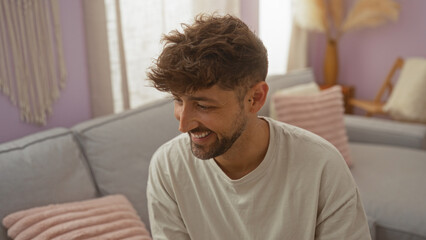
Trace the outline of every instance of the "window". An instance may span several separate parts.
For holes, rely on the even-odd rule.
[[[151,86],[146,80],[146,72],[160,52],[162,48],[160,41],[162,35],[174,29],[180,28],[180,23],[192,20],[192,8],[183,6],[191,6],[191,0],[146,0],[142,1],[126,0],[117,1],[121,4],[118,9],[115,0],[106,0],[107,24],[109,43],[111,75],[115,113],[123,110],[123,102],[126,101],[126,93],[123,94],[122,74],[121,70],[126,70],[127,80],[128,94],[129,107],[133,108],[157,99],[165,95]],[[124,52],[122,56],[126,59],[120,59],[119,38],[122,33]],[[117,9],[120,10],[121,21],[117,20]],[[121,34],[118,30],[118,25],[121,22]],[[119,64],[125,64],[124,67]]]
[[[215,11],[221,14],[230,13],[236,16],[240,16],[240,6],[247,1],[233,0],[147,0],[140,1],[131,0],[106,0],[102,1],[83,1],[85,8],[85,18],[87,23],[89,60],[91,64],[90,77],[93,116],[99,116],[121,111],[129,108],[133,108],[165,96],[150,85],[150,81],[146,81],[146,72],[160,52],[162,48],[160,41],[162,35],[174,29],[181,29],[180,23],[192,22],[195,15],[201,12],[206,12],[210,13]],[[269,74],[285,73],[291,22],[290,11],[290,1],[282,0],[259,0],[259,32],[268,50],[270,66]]]
[[[282,74],[286,72],[290,41],[292,21],[291,8],[291,0],[259,0],[259,36],[263,41],[268,51],[269,65],[268,74]]]
[[[113,105],[114,112],[119,112],[127,108],[133,108],[157,99],[163,97],[165,94],[158,91],[154,88],[150,86],[150,82],[146,80],[146,72],[160,52],[162,48],[160,41],[162,35],[174,29],[181,29],[180,23],[185,23],[192,22],[195,15],[201,12],[207,12],[230,13],[239,17],[240,0],[145,0],[141,1],[131,0],[105,0],[109,54],[111,86],[113,94]]]

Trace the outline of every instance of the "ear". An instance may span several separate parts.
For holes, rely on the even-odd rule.
[[[249,111],[253,113],[257,113],[262,107],[266,101],[267,95],[269,88],[266,82],[265,81],[261,81],[253,86],[248,92],[246,96],[246,102],[248,102],[249,107]]]

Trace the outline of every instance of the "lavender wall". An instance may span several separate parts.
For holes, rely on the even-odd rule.
[[[356,98],[373,99],[397,57],[422,57],[426,58],[426,1],[422,0],[412,0],[408,1],[398,0],[401,7],[399,21],[371,29],[363,29],[356,32],[350,32],[343,36],[339,46],[340,70],[338,81],[342,84],[356,86]],[[315,34],[310,34],[309,53],[309,60],[310,64],[314,69],[318,82],[323,82],[323,71],[322,67],[325,48],[325,39],[323,34]]]
[[[259,20],[258,22],[259,14],[259,0],[241,0],[241,8],[240,10],[241,18],[249,27],[249,28],[257,34],[259,33]]]
[[[68,76],[65,88],[61,92],[60,98],[54,104],[53,109],[53,113],[48,119],[46,126],[40,127],[20,122],[18,109],[12,105],[8,98],[0,93],[0,143],[43,130],[55,127],[69,127],[79,122],[89,119],[91,114],[90,107],[86,53],[83,17],[82,0],[60,0],[60,6],[61,22],[65,60],[68,73]]]

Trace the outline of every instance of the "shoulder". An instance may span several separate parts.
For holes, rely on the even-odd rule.
[[[333,194],[341,195],[345,195],[345,199],[355,195],[356,185],[350,172],[349,168],[340,153],[331,143],[317,135],[303,129],[284,123],[270,119],[270,125],[276,133],[275,133],[274,144],[280,146],[277,151],[281,154],[286,156],[288,163],[287,167],[293,172],[302,173],[306,176],[298,181],[304,181],[315,182],[319,184],[320,196],[320,202]]]
[[[160,155],[168,155],[171,153],[186,151],[189,147],[190,146],[189,139],[187,134],[180,134],[162,145],[157,149],[153,156],[153,158]]]
[[[315,171],[319,174],[326,172],[339,171],[340,174],[332,174],[333,176],[342,174],[348,177],[351,175],[348,167],[340,152],[329,142],[316,134],[295,126],[271,119],[266,119],[270,124],[272,137],[271,140],[271,144],[275,146],[275,150],[281,157],[284,155],[288,161],[289,167],[294,167],[298,169],[307,169],[310,171]]]
[[[172,182],[179,176],[178,172],[185,168],[185,161],[188,161],[188,157],[190,157],[190,153],[189,140],[186,134],[181,134],[160,146],[153,155],[150,162],[149,167],[149,175],[148,188],[152,193],[155,188],[165,188],[168,193],[172,195],[173,191]]]
[[[265,118],[270,124],[271,129],[275,134],[275,138],[270,140],[273,141],[277,144],[283,144],[292,145],[293,147],[297,146],[296,150],[297,149],[303,148],[303,152],[307,153],[312,151],[316,153],[321,152],[330,156],[330,155],[340,157],[340,153],[338,151],[331,143],[319,136],[311,132],[301,128],[282,122],[269,118]]]
[[[156,150],[152,157],[150,165],[153,166],[167,165],[171,163],[172,160],[177,159],[184,159],[191,156],[190,143],[187,134],[181,134],[176,137],[172,139],[165,143]],[[178,162],[177,160],[173,162]]]
[[[178,136],[167,142],[157,149],[157,151],[153,155],[150,163],[149,170],[150,174],[154,176],[155,175],[166,177],[170,181],[178,181],[186,179],[199,173],[200,168],[206,168],[208,161],[203,161],[195,157],[192,153],[190,140],[187,134],[182,134]]]

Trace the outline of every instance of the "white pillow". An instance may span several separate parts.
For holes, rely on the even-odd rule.
[[[395,119],[405,121],[421,122],[426,123],[426,59],[418,58],[405,59],[404,65],[399,78],[387,102],[384,106],[383,110]]]
[[[311,82],[309,83],[301,84],[291,87],[286,88],[279,90],[273,94],[272,98],[280,96],[309,96],[314,95],[320,92],[320,89],[316,82]],[[275,103],[274,101],[270,101],[270,117],[274,119],[277,119],[276,109],[275,107]]]

